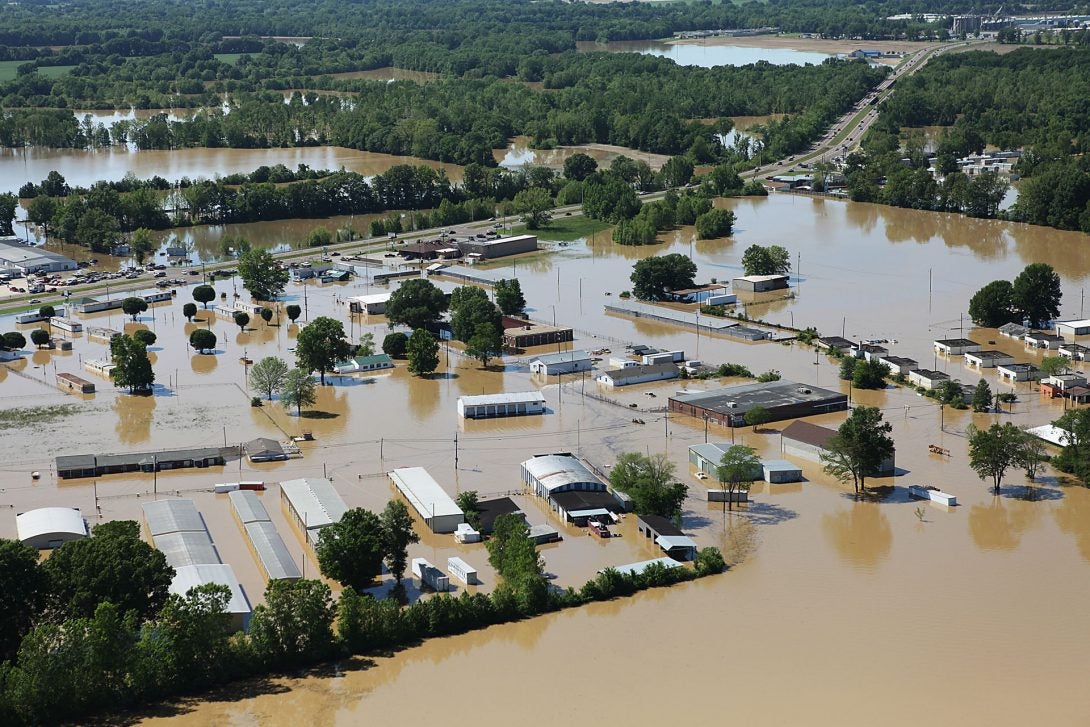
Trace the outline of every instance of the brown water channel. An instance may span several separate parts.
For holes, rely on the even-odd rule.
[[[474,721],[507,724],[513,711],[525,712],[527,683],[548,683],[548,702],[525,722],[582,719],[605,704],[611,721],[708,723],[724,712],[760,724],[1083,724],[1090,702],[1080,684],[1088,665],[1090,618],[1080,606],[1090,595],[1090,491],[1047,474],[1031,490],[1017,472],[997,497],[968,469],[964,428],[997,420],[1037,426],[1061,415],[1063,407],[1019,383],[1013,414],[989,415],[945,411],[906,388],[854,395],[855,401],[881,407],[894,428],[900,477],[872,481],[890,492],[883,501],[856,502],[815,464],[805,463],[802,485],[755,487],[748,510],[729,516],[703,502],[703,485],[690,475],[686,447],[705,440],[703,423],[654,412],[683,381],[606,391],[590,380],[541,381],[529,376],[525,355],[506,358],[503,370],[483,371],[453,350],[433,379],[410,378],[404,368],[370,379],[332,377],[311,417],[300,419],[275,403],[251,409],[240,357],[292,356],[294,328],[257,323],[249,333],[222,319],[210,322],[220,339],[216,355],[196,356],[184,344],[191,325],[179,313],[190,292],[182,288],[175,303],[156,306],[138,321],[157,332],[155,397],[129,397],[81,368],[81,359],[105,356],[106,346],[77,336],[73,353],[29,352],[25,361],[0,368],[0,393],[5,408],[74,403],[78,411],[49,423],[1,425],[6,454],[0,496],[14,513],[45,504],[77,506],[95,522],[95,485],[86,480],[57,483],[51,466],[54,455],[218,444],[313,431],[302,460],[98,479],[97,495],[103,518],[139,518],[143,500],[180,493],[195,498],[222,555],[235,569],[253,602],[264,587],[224,497],[206,492],[214,482],[330,475],[349,504],[379,508],[392,494],[383,472],[397,466],[425,466],[450,493],[469,488],[488,494],[518,490],[518,463],[537,452],[574,451],[603,466],[625,451],[667,452],[691,488],[683,525],[701,545],[720,544],[740,565],[722,577],[432,643],[336,675],[284,680],[269,694],[198,701],[170,719],[186,724],[355,724],[369,717],[409,724],[432,722],[439,711],[420,708],[420,695],[450,711],[474,694]],[[1049,262],[1064,278],[1063,317],[1077,317],[1090,262],[1086,235],[844,202],[775,195],[766,199],[725,201],[739,215],[735,238],[699,242],[684,228],[657,247],[619,248],[605,234],[498,265],[521,280],[534,318],[577,326],[577,347],[623,349],[626,341],[680,349],[709,363],[733,361],[819,386],[841,388],[835,364],[801,346],[739,343],[658,323],[605,314],[601,306],[617,299],[637,258],[669,251],[693,256],[704,280],[735,276],[746,245],[784,244],[800,267],[790,297],[748,306],[751,317],[818,327],[823,333],[896,339],[891,351],[973,382],[980,375],[931,354],[931,339],[967,335],[1036,362],[1042,355],[960,321],[971,292],[992,279],[1011,278],[1028,262]],[[624,523],[621,538],[603,542],[565,528],[565,542],[543,550],[559,585],[579,585],[601,567],[656,556]],[[542,417],[463,424],[455,413],[458,395],[542,389],[551,411]],[[387,329],[381,317],[348,319],[341,298],[376,290],[368,280],[336,286],[290,285],[285,301],[307,305],[307,317],[337,315],[354,337],[369,329],[380,341]],[[485,590],[495,585],[483,548],[429,535],[410,552],[436,563],[455,553],[480,568]],[[913,483],[932,484],[957,495],[961,506],[947,509],[912,503],[905,490]],[[54,389],[55,374],[64,370],[95,380],[101,393],[79,399]],[[779,456],[779,422],[758,433],[739,429],[733,434],[768,456]],[[303,550],[276,503],[276,488],[265,495],[280,531],[299,560]],[[535,499],[517,495],[532,523],[556,522]],[[132,326],[116,313],[86,317],[85,325]],[[14,536],[14,517],[0,518],[0,536]],[[710,441],[730,441],[732,432],[711,427]],[[948,448],[950,458],[929,454],[929,443]],[[814,419],[835,427],[843,413]],[[985,373],[994,390],[1011,390]],[[230,297],[231,280],[216,285]]]

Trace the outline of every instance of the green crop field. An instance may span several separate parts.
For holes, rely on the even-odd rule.
[[[0,82],[7,82],[13,80],[17,77],[17,71],[18,67],[29,61],[0,61]],[[67,73],[76,66],[71,65],[53,66],[38,68],[39,75],[46,78],[55,78]]]

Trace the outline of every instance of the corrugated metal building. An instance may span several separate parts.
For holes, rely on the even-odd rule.
[[[434,533],[453,533],[465,520],[464,513],[455,502],[423,467],[398,468],[387,474],[400,492]]]
[[[235,514],[247,537],[251,550],[267,579],[300,579],[302,575],[287,547],[270,518],[259,494],[248,490],[239,490],[228,493]]]
[[[307,543],[316,546],[319,530],[341,520],[348,508],[329,480],[323,478],[287,480],[281,483],[281,498],[291,518],[303,534]]]
[[[486,395],[465,396],[459,397],[457,404],[458,413],[463,418],[487,418],[516,416],[532,414],[542,414],[545,410],[545,396],[539,392],[520,392]]]

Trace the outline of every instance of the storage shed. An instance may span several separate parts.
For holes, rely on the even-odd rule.
[[[85,538],[89,535],[87,524],[78,508],[47,507],[32,510],[16,515],[17,538],[24,544],[39,550],[56,548],[66,542]]]
[[[388,473],[392,482],[434,533],[453,533],[459,524],[465,522],[464,514],[451,497],[430,475],[423,467],[397,468]]]
[[[457,404],[459,417],[471,419],[516,416],[545,413],[545,396],[536,390],[531,392],[517,392],[498,394],[465,396],[459,397]]]
[[[449,581],[448,577],[424,558],[416,558],[411,561],[411,567],[413,575],[419,580],[422,587],[426,586],[437,592],[445,592],[450,590]]]
[[[231,617],[230,624],[233,631],[245,630],[248,626],[252,611],[243,589],[230,565],[222,564],[201,564],[176,567],[176,575],[168,589],[171,594],[184,595],[191,589],[198,586],[214,583],[228,586],[230,595],[226,610]]]
[[[153,539],[165,534],[179,532],[208,532],[203,520],[192,499],[169,499],[144,503],[142,507],[148,531]]]
[[[691,560],[695,558],[696,550],[696,543],[692,539],[685,535],[681,529],[665,518],[655,515],[640,515],[637,519],[637,527],[640,534],[657,545],[671,557],[680,560]]]
[[[281,499],[287,510],[290,517],[295,523],[307,542],[312,545],[316,544],[319,531],[323,528],[340,521],[348,508],[329,480],[324,478],[311,478],[286,481],[281,483]]]
[[[269,516],[258,494],[248,490],[238,490],[227,493],[240,525],[246,534],[251,550],[267,579],[301,579],[301,573],[287,547]]]

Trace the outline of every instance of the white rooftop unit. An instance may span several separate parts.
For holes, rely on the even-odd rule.
[[[287,480],[281,483],[282,498],[301,529],[305,531],[312,531],[339,522],[348,508],[329,480],[323,478]]]
[[[172,499],[145,503],[143,507],[144,515],[149,531],[153,539],[168,533],[188,531],[206,532],[205,524],[193,501],[188,499]]]
[[[24,544],[37,549],[49,549],[58,547],[65,542],[81,539],[88,536],[88,527],[78,508],[48,507],[33,510],[15,515],[18,538]]]
[[[226,585],[231,591],[226,610],[231,616],[233,630],[246,630],[252,612],[244,592],[230,565],[222,564],[185,565],[176,569],[176,574],[169,588],[170,593],[184,595],[192,588],[211,583]]]
[[[164,534],[154,537],[154,546],[163,553],[169,565],[176,569],[186,566],[208,564],[217,564],[222,562],[207,531],[184,531]]]
[[[434,533],[452,533],[465,521],[464,514],[454,501],[438,483],[421,467],[394,469],[389,476],[399,491],[409,502]]]

